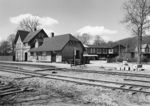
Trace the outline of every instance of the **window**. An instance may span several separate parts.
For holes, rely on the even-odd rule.
[[[102,50],[99,48],[98,51],[98,53],[101,53]]]
[[[97,47],[96,49],[95,47],[95,53],[99,52],[98,51]]]
[[[109,53],[113,53],[113,49],[109,49]]]
[[[39,46],[38,40],[37,42],[36,40],[35,47],[36,48],[40,47]]]
[[[46,56],[46,52],[42,52],[42,56]]]
[[[92,53],[95,53],[95,48],[92,48]]]
[[[37,52],[38,56],[42,56],[42,52]]]
[[[148,48],[149,47],[145,48],[145,52],[149,52]]]
[[[91,47],[90,49],[90,53],[94,52],[93,51]]]
[[[33,55],[36,56],[36,52],[34,52]]]
[[[31,52],[31,56],[35,55],[33,54],[35,53]]]
[[[135,55],[132,51],[131,56],[132,59],[133,57],[134,59]]]
[[[46,55],[51,55],[51,53],[52,52],[48,51],[47,50]]]
[[[107,51],[105,50],[107,49],[104,49],[104,53],[105,55]]]

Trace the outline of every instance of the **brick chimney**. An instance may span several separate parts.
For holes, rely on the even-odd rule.
[[[38,30],[36,29],[38,28],[34,28],[34,31]]]
[[[54,37],[54,32],[51,32],[51,37]]]

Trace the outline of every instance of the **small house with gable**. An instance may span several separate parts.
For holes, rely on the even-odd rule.
[[[16,36],[14,41],[15,47],[15,60],[18,61],[31,61],[32,59],[30,55],[29,50],[33,48],[37,48],[43,44],[44,37],[45,38],[49,37],[48,36],[43,29],[39,29],[41,30],[37,30],[33,32],[31,32],[20,30],[17,31]]]

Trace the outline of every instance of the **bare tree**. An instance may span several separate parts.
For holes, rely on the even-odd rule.
[[[7,41],[2,41],[0,45],[0,54],[3,55],[10,55],[11,51],[11,47],[9,42]]]
[[[96,35],[93,45],[97,45],[98,46],[104,44],[105,44],[105,42],[103,38],[101,36],[97,35]]]
[[[32,31],[32,32],[36,30],[37,28],[38,30],[38,27],[42,24],[40,24],[38,19],[36,17],[32,18],[28,17],[24,19],[20,22],[19,26],[22,30],[29,31],[29,32]]]
[[[14,55],[14,47],[15,49],[14,45],[15,47],[14,42],[16,35],[14,34],[10,34],[7,39],[8,42],[10,43],[11,49],[12,54]]]
[[[91,36],[88,34],[85,33],[81,35],[77,35],[77,38],[84,44],[89,44],[89,40],[91,39]]]
[[[148,18],[150,14],[150,0],[129,0],[125,2],[124,1],[123,8],[125,12],[125,16],[123,22],[127,24],[128,28],[130,28],[133,34],[137,36],[138,38],[138,45],[137,43],[138,49],[138,64],[141,64],[141,48],[142,40],[142,36],[145,35],[146,31],[150,28],[150,20]]]

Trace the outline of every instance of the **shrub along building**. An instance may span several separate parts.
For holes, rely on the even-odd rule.
[[[42,45],[37,48],[33,48],[30,50],[31,54],[31,57],[35,60],[49,62],[70,62],[74,60],[79,61],[77,62],[81,62],[83,57],[84,47],[80,41],[70,34],[67,34],[56,36],[55,37],[53,33],[52,38],[48,38],[44,39],[44,41]]]

